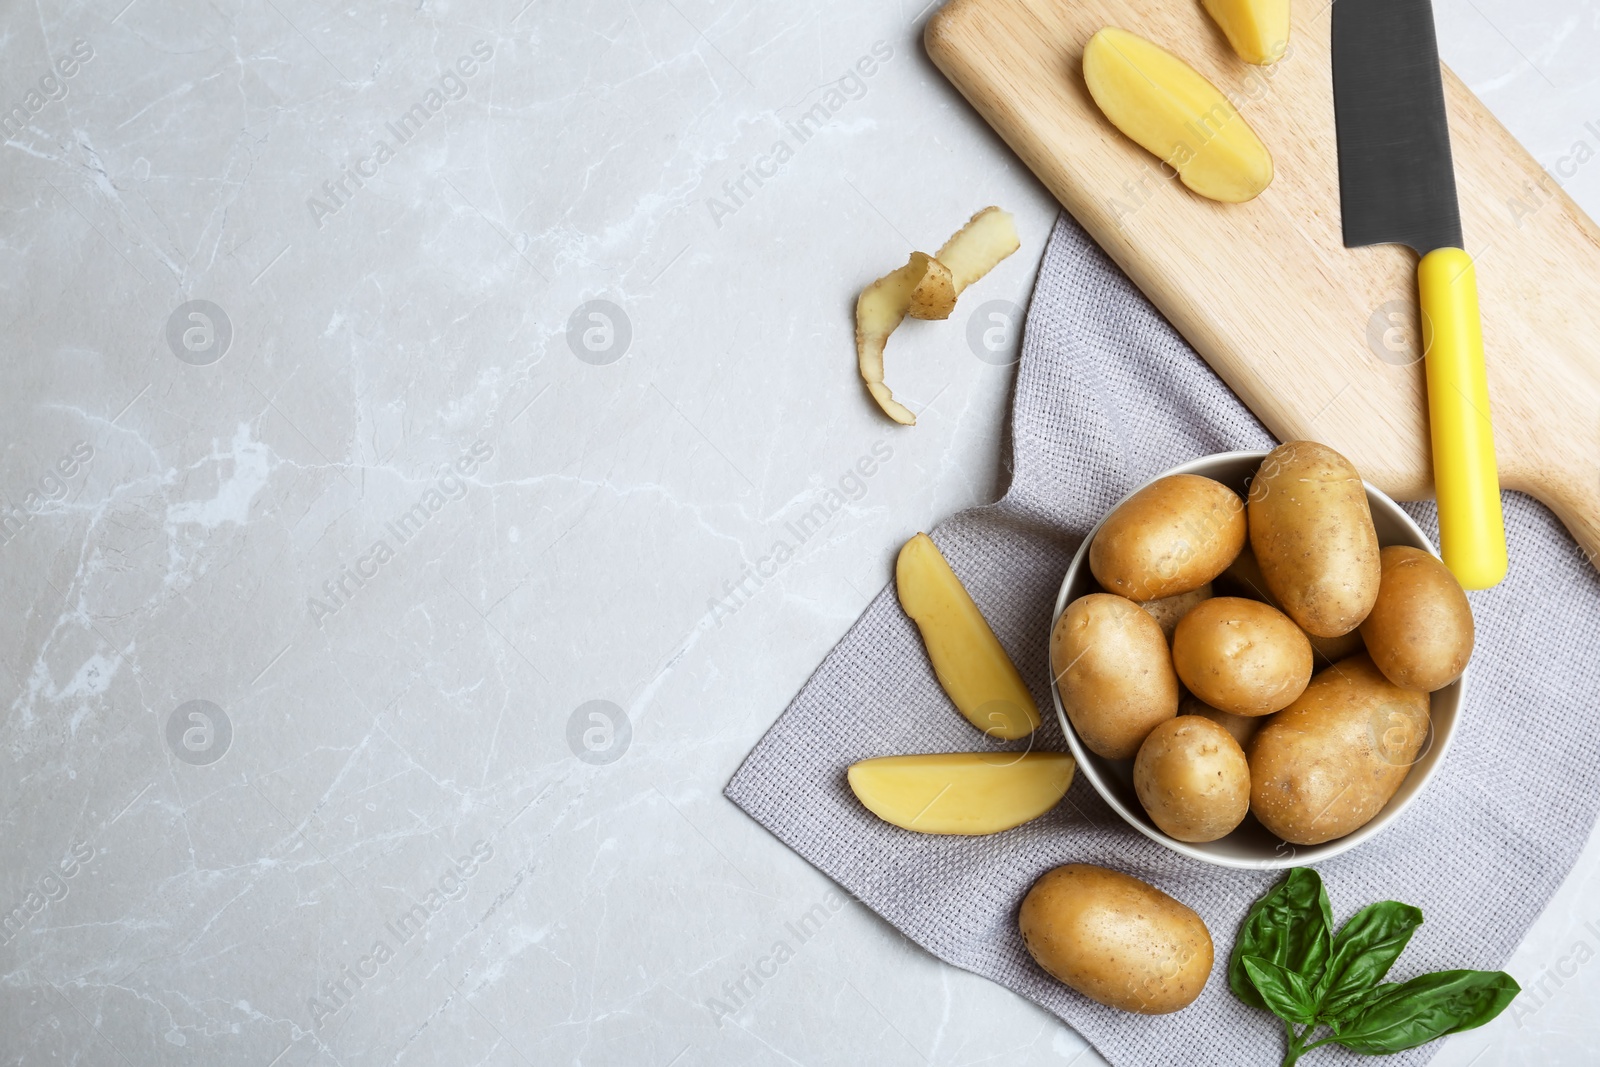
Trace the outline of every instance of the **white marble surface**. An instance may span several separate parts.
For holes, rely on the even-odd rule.
[[[974,357],[964,331],[983,301],[1025,302],[1055,206],[922,55],[918,4],[432,2],[405,5],[71,0],[63,6],[10,4],[0,35],[0,106],[22,105],[0,145],[0,299],[7,340],[0,418],[4,643],[0,648],[0,909],[19,908],[0,942],[0,1060],[20,1064],[1094,1064],[1079,1037],[1005,990],[931,960],[721,799],[727,776],[886,577],[891,553],[908,533],[996,494],[1009,368]],[[1444,55],[1546,164],[1600,138],[1600,5],[1588,0],[1439,0]],[[914,432],[896,432],[870,407],[853,375],[849,307],[859,285],[993,201],[1016,212],[1025,243],[942,328],[912,330],[895,341],[895,389],[927,414]],[[1591,1063],[1599,1036],[1600,848],[1592,848],[1509,967],[1530,986],[1546,977],[1537,1010],[1449,1041],[1439,1064]],[[746,579],[788,519],[813,505],[880,441],[893,455],[772,578]],[[795,919],[821,901],[827,921],[760,985],[748,979]],[[1567,188],[1600,214],[1600,167],[1582,166]],[[820,100],[833,114],[803,142],[785,125]],[[728,618],[708,609],[742,580],[747,594]],[[744,979],[731,1020],[707,1006]],[[589,717],[593,700],[621,708],[617,724]],[[388,130],[421,103],[404,140]],[[596,299],[613,321],[578,317]],[[867,56],[871,77],[839,80]]]

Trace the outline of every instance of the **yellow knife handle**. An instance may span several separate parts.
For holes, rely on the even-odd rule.
[[[1473,260],[1463,249],[1439,247],[1420,259],[1418,275],[1434,476],[1438,508],[1442,559],[1466,590],[1494,587],[1506,574],[1508,563],[1483,351],[1482,333]]]

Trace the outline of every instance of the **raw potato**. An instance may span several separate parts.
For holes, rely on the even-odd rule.
[[[1023,753],[991,752],[893,756],[866,760],[852,765],[846,773],[850,787],[862,804],[879,818],[903,829],[930,834],[978,835],[995,833],[1016,827],[1049,811],[1063,797],[1073,778],[1075,764],[1070,754],[1038,751]]]
[[[1380,574],[1379,547],[1364,483],[1348,459],[1323,444],[1295,440],[1279,446],[1266,456],[1250,486],[1248,506],[1250,540],[1269,591],[1284,611],[1310,635],[1335,638],[1353,631],[1368,615],[1378,594]]]
[[[1179,595],[1141,602],[1140,606],[1156,620],[1169,644],[1179,621],[1197,604],[1213,596],[1213,586],[1208,583],[1198,588]]]
[[[1011,740],[1029,735],[1041,722],[1035,702],[1017,670],[972,599],[934,543],[925,533],[919,533],[902,548],[896,564],[897,594],[902,607],[919,628],[937,678],[951,700],[969,721],[994,739]]]
[[[1420,754],[1429,729],[1429,696],[1391,684],[1365,653],[1342,661],[1315,676],[1300,699],[1271,719],[1254,738],[1249,756],[1252,786],[1251,810],[1267,830],[1293,845],[1312,845],[1343,837],[1371,821],[1395,793]]]
[[[1163,477],[1136,492],[1112,511],[1096,533],[1089,552],[1090,569],[1103,589],[1139,602],[1170,597],[1203,587],[1224,571],[1245,544],[1247,527],[1244,504],[1234,492],[1211,478],[1182,474]]]
[[[1410,546],[1387,546],[1380,551],[1381,579],[1377,600],[1359,631],[1375,664],[1391,682],[1407,689],[1429,692],[1445,687],[1460,677],[1467,665],[1475,640],[1474,622],[1466,595],[1452,572],[1435,556]]]
[[[1085,45],[1083,71],[1087,87],[1096,104],[1116,128],[1177,171],[1183,184],[1198,194],[1222,202],[1248,202],[1266,189],[1274,177],[1271,154],[1232,103],[1197,71],[1157,45],[1124,30],[1106,26]]]
[[[923,319],[945,319],[951,314],[959,293],[1020,247],[1011,214],[990,206],[975,214],[968,223],[945,243],[937,257],[914,251],[906,265],[870,284],[858,297],[856,316],[856,341],[859,371],[871,395],[887,415],[902,425],[915,425],[915,415],[895,399],[885,383],[884,352],[888,338],[907,315]]]
[[[1247,543],[1240,554],[1216,580],[1214,586],[1222,595],[1237,596],[1260,601],[1282,610],[1281,605],[1267,592],[1265,580],[1253,550]],[[1346,634],[1333,637],[1322,637],[1307,633],[1315,658],[1315,669],[1321,669],[1359,652],[1364,648],[1360,632],[1353,630]]]
[[[1193,910],[1155,887],[1123,873],[1089,865],[1071,864],[1053,869],[1034,882],[1019,911],[1019,928],[1027,949],[1041,968],[1087,998],[1118,1009],[1147,1015],[1168,1014],[1190,1005],[1203,990],[1213,965],[1213,943],[1205,924]]]
[[[1133,602],[1115,595],[1097,592],[1071,602],[1053,627],[1050,654],[1053,674],[1064,709],[1075,731],[1088,749],[1108,759],[1131,759],[1152,728],[1177,715],[1178,685],[1166,640],[1154,619]]]
[[[1316,659],[1315,669],[1319,670],[1365,650],[1359,629],[1337,637],[1323,637],[1307,634]]]
[[[1290,27],[1290,0],[1202,0],[1204,8],[1223,31],[1237,55],[1246,62],[1259,65],[1272,63],[1283,57],[1287,50]]]
[[[1143,742],[1133,766],[1133,783],[1141,804],[1159,829],[1175,839],[1186,842],[1211,842],[1231,834],[1249,812],[1250,777],[1247,759],[1238,741],[1222,726],[1200,715],[1181,715],[1158,725]]]
[[[1199,604],[1183,617],[1175,632],[1172,643],[1174,666],[1181,681],[1196,697],[1215,708],[1240,715],[1258,716],[1280,711],[1300,696],[1312,676],[1312,648],[1305,634],[1286,615],[1266,603],[1235,597],[1216,597]]]
[[[1260,716],[1241,716],[1211,707],[1191,694],[1186,694],[1180,702],[1179,716],[1198,716],[1208,719],[1225,729],[1245,751],[1258,730],[1269,718]]]
[[[1235,558],[1215,581],[1214,586],[1219,595],[1236,596],[1260,601],[1281,609],[1281,607],[1267,590],[1264,577],[1251,545],[1247,542]]]
[[[991,205],[974,214],[965,226],[944,243],[934,258],[947,267],[952,275],[956,298],[967,287],[981,278],[1021,246],[1015,229],[1013,215]]]

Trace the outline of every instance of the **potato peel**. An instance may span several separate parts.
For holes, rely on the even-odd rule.
[[[973,215],[965,226],[945,242],[934,258],[950,269],[957,297],[967,287],[981,278],[1020,247],[1012,215],[992,205]]]
[[[936,257],[913,251],[906,265],[876,280],[861,292],[856,307],[856,341],[859,370],[870,394],[889,417],[902,425],[915,425],[915,415],[894,398],[884,379],[884,351],[888,338],[907,315],[921,319],[948,319],[961,292],[1020,247],[1011,214],[991,206],[975,214],[962,229],[947,240]]]
[[[954,309],[958,293],[951,270],[936,258],[923,256],[926,264],[924,273],[910,294],[907,312],[910,317],[925,320],[940,320],[948,318]]]
[[[894,399],[884,380],[884,350],[887,339],[905,317],[914,290],[927,272],[926,261],[930,258],[925,253],[913,252],[906,265],[880,278],[862,291],[858,299],[856,314],[856,340],[860,372],[871,394],[885,413],[902,425],[915,425],[915,414]]]

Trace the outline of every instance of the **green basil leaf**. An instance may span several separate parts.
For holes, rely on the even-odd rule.
[[[1240,963],[1270,1011],[1281,1018],[1302,1025],[1313,1022],[1318,1012],[1314,984],[1303,976],[1269,961],[1253,956],[1243,956]]]
[[[1382,901],[1364,908],[1349,919],[1333,941],[1331,957],[1316,991],[1319,1012],[1337,1031],[1339,1022],[1359,1009],[1386,975],[1423,919],[1421,911],[1412,906],[1393,901]]]
[[[1255,903],[1243,922],[1230,957],[1228,981],[1234,994],[1245,1003],[1263,1010],[1272,1010],[1254,985],[1241,960],[1248,955],[1297,973],[1313,984],[1320,979],[1331,951],[1332,908],[1319,874],[1310,868],[1293,868],[1279,885]]]
[[[1503,972],[1456,970],[1424,975],[1401,984],[1390,983],[1380,986],[1355,1016],[1347,1020],[1332,1040],[1360,1054],[1375,1055],[1394,1053],[1422,1045],[1441,1036],[1481,1026],[1496,1017],[1521,990],[1515,980]]]

